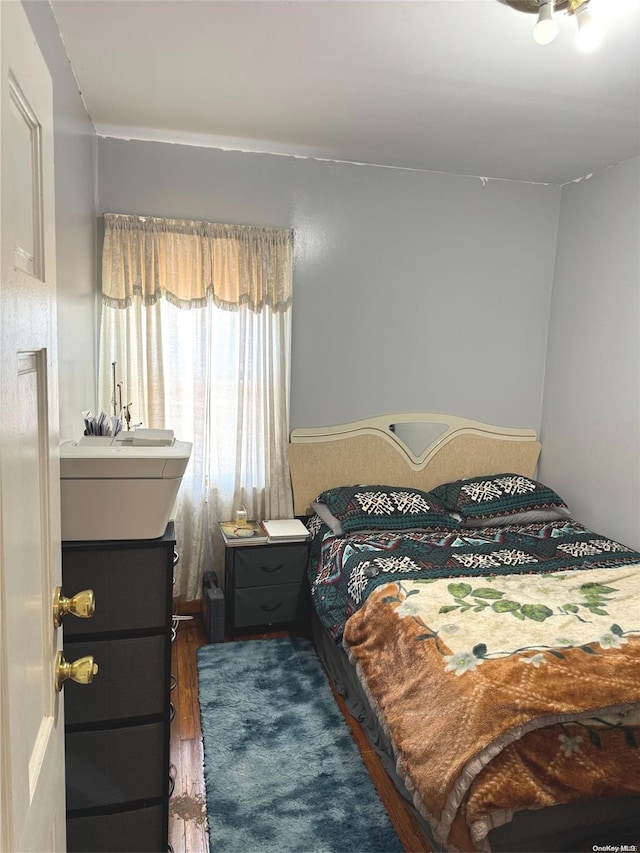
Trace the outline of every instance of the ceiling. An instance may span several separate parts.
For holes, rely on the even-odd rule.
[[[582,54],[574,44],[575,19],[559,13],[560,34],[550,46],[535,45],[530,34],[536,17],[508,7],[500,0],[101,0],[50,0],[89,115],[99,135],[175,142],[487,177],[562,184],[640,154],[640,0],[591,0],[591,9],[606,19],[606,39],[596,52]]]

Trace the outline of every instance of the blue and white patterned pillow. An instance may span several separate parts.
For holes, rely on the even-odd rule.
[[[459,527],[457,522],[431,493],[411,488],[368,484],[366,485],[336,487],[323,492],[312,506],[337,535],[365,530],[403,530],[435,527],[453,529]]]
[[[492,526],[504,524],[525,524],[570,518],[570,511],[561,497],[548,486],[524,476],[511,473],[462,479],[436,487],[430,492],[448,511],[459,515],[463,526],[469,527]]]

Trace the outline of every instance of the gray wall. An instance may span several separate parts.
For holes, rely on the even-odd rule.
[[[291,411],[291,427],[337,423],[391,411],[441,411],[509,425],[539,428],[560,193],[559,187],[454,176],[150,142],[99,139],[99,212],[132,213],[235,223],[294,227],[295,247]]]
[[[543,446],[540,476],[566,498],[577,519],[640,550],[640,157],[594,174],[590,179],[565,185],[562,190],[557,253],[550,326],[541,437]]]
[[[79,438],[83,428],[81,410],[96,406],[96,366],[97,362],[96,329],[96,208],[97,140],[93,126],[87,116],[49,4],[38,0],[24,0],[23,5],[52,77],[54,106],[54,141],[56,208],[56,261],[58,305],[60,439]]]

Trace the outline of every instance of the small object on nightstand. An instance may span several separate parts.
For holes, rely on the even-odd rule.
[[[231,547],[243,545],[263,545],[267,543],[267,535],[258,522],[254,521],[245,520],[243,525],[239,525],[234,521],[224,522],[220,522],[219,525],[226,546]]]
[[[309,531],[299,519],[294,518],[292,519],[266,520],[262,522],[262,526],[268,537],[269,543],[299,542],[307,540],[310,535]]]

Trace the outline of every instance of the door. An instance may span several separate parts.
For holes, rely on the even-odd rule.
[[[0,2],[1,60],[0,124],[1,152],[0,187],[0,542],[0,849],[5,853],[21,851],[62,851],[66,848],[64,786],[64,725],[62,696],[54,688],[54,662],[62,642],[61,629],[53,629],[52,600],[61,575],[57,388],[52,83],[20,2]]]

